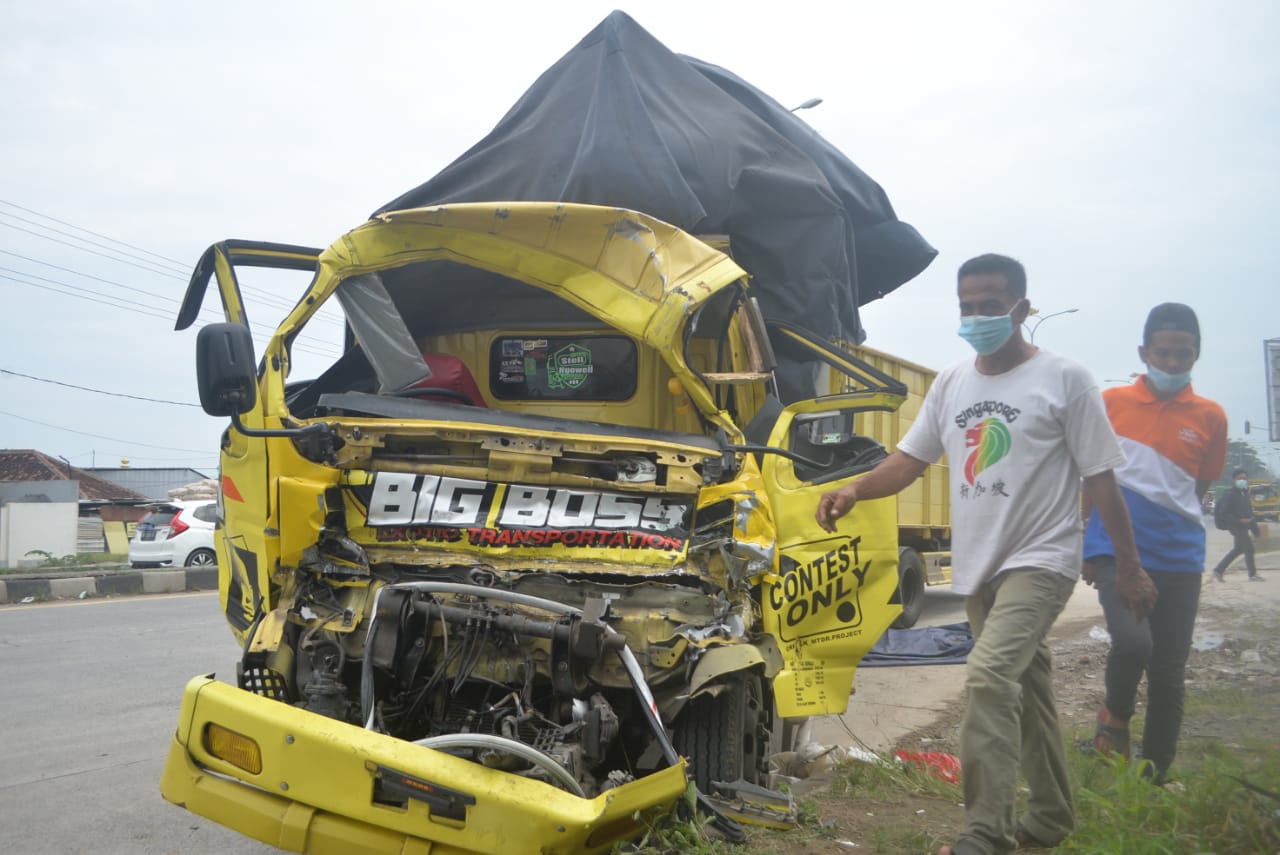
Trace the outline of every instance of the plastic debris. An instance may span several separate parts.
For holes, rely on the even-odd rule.
[[[34,596],[28,596],[19,600],[20,604],[28,604],[33,603],[35,599]]]
[[[876,753],[867,749],[856,746],[850,746],[845,749],[845,755],[846,759],[853,760],[874,765],[883,765],[885,761]]]
[[[960,759],[954,755],[938,752],[895,751],[893,756],[903,763],[910,763],[949,783],[958,783],[961,772]]]
[[[1225,638],[1222,633],[1210,630],[1202,630],[1196,629],[1193,635],[1192,647],[1199,652],[1205,652],[1215,650],[1223,646],[1225,642]]]
[[[869,763],[883,763],[882,759],[874,753],[857,747],[845,747],[838,745],[825,745],[815,742],[807,742],[794,751],[777,753],[770,758],[777,773],[789,777],[803,779],[834,769],[836,765],[847,760],[856,760]]]
[[[1089,631],[1088,635],[1090,639],[1101,642],[1110,643],[1111,637],[1108,631],[1103,627],[1095,625]]]

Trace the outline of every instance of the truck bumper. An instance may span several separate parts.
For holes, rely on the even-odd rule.
[[[607,851],[614,842],[631,837],[669,811],[688,788],[684,764],[667,768],[587,800],[552,786],[308,712],[202,677],[191,680],[185,689],[179,723],[162,776],[161,792],[165,799],[220,824],[285,851],[330,855],[351,852],[448,855],[456,853],[590,853]],[[254,741],[260,753],[259,770],[249,772],[209,752],[210,724]]]

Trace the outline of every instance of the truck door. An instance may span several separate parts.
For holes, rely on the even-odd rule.
[[[773,682],[779,714],[786,717],[845,712],[857,664],[899,615],[897,498],[861,502],[840,521],[834,535],[822,530],[814,517],[821,495],[864,475],[888,454],[876,440],[855,433],[856,413],[877,410],[894,410],[906,399],[904,385],[802,329],[771,323],[771,337],[785,337],[789,351],[807,347],[815,359],[850,378],[845,387],[856,391],[800,401],[783,408],[770,431],[769,445],[792,453],[795,458],[767,452],[761,459],[761,471],[776,520],[780,558],[779,575],[762,588],[763,623],[783,651],[784,666]]]
[[[215,547],[218,560],[220,602],[229,623],[241,641],[258,614],[274,607],[269,576],[279,554],[277,515],[270,445],[284,440],[247,436],[228,427],[222,437],[219,471],[218,513],[215,528]],[[211,278],[216,281],[225,320],[249,326],[249,322],[236,268],[255,267],[315,272],[321,250],[287,245],[226,240],[209,247],[196,265],[174,329],[184,330],[197,322]],[[241,419],[250,428],[265,428],[264,397],[260,386],[256,406]]]

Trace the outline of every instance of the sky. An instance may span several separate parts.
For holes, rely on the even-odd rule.
[[[956,331],[955,270],[967,258],[987,251],[1015,255],[1027,266],[1036,344],[1079,360],[1107,387],[1144,368],[1136,355],[1147,310],[1161,301],[1186,302],[1198,312],[1204,338],[1194,388],[1225,406],[1232,438],[1247,440],[1271,467],[1280,471],[1280,444],[1268,443],[1263,340],[1280,337],[1280,50],[1280,5],[1267,0],[1007,3],[735,2],[415,2],[48,2],[7,3],[0,50],[0,448],[32,448],[82,466],[189,467],[213,474],[224,422],[199,410],[194,373],[195,330],[172,330],[189,272],[207,245],[230,237],[325,247],[386,202],[431,177],[488,132],[540,74],[618,7],[671,49],[727,68],[787,106],[821,97],[820,106],[797,113],[884,187],[900,218],[915,225],[940,253],[925,273],[862,310],[870,346],[935,369],[972,355]],[[261,344],[302,284],[277,277],[250,282],[250,321]],[[336,322],[299,357],[295,377],[322,368],[339,338]]]

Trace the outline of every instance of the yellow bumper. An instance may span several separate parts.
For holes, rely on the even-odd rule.
[[[282,850],[323,855],[346,855],[352,852],[447,855],[458,853],[589,853],[607,851],[614,842],[636,834],[670,809],[688,787],[683,763],[585,800],[554,787],[298,709],[201,676],[187,683],[180,719],[160,784],[164,798],[197,814]],[[211,723],[254,740],[261,752],[261,771],[254,775],[210,754],[204,737]]]

